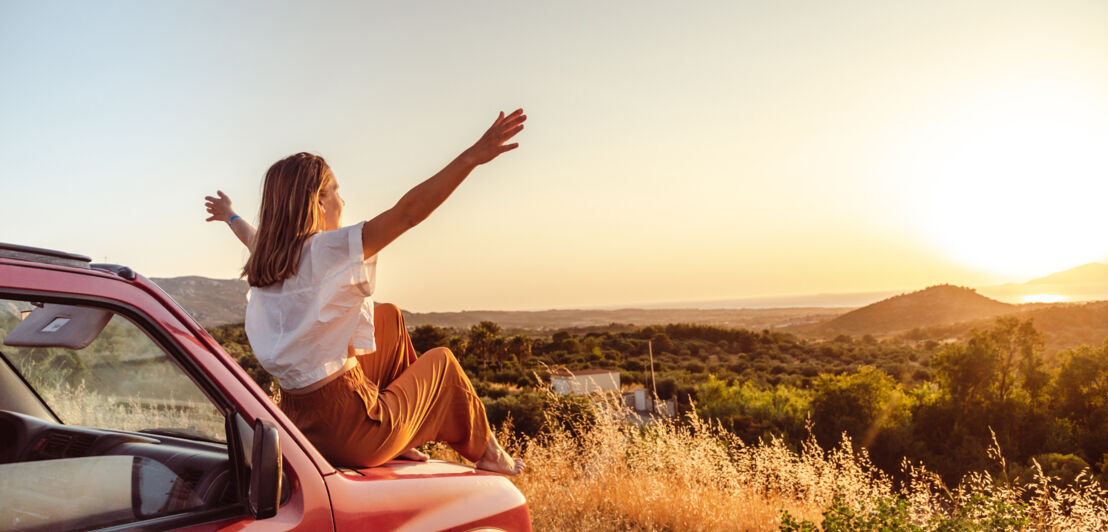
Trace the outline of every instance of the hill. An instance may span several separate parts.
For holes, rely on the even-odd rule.
[[[1108,264],[1096,263],[1090,263],[1064,271],[1027,281],[1024,285],[1063,284],[1108,284]]]
[[[923,328],[928,338],[942,339],[962,336],[974,327],[987,328],[995,316],[1018,312],[1036,318],[1036,325],[1048,334],[1048,344],[1067,345],[1074,341],[1098,345],[1108,330],[1108,305],[1069,303],[1050,305],[1015,305],[996,300],[1019,301],[1031,294],[1056,294],[1075,300],[1108,298],[1108,264],[1092,263],[1022,283],[975,289],[947,285],[938,285],[919,291],[888,298],[850,312],[845,308],[800,307],[790,308],[677,308],[516,311],[404,312],[410,327],[429,324],[449,328],[467,328],[485,320],[493,321],[510,330],[552,330],[572,328],[602,327],[617,323],[634,326],[673,323],[686,323],[755,330],[782,329],[804,335],[831,336],[838,334],[889,336]],[[245,312],[247,284],[239,279],[224,280],[188,276],[152,279],[206,327],[242,322]]]
[[[1083,301],[1108,299],[1108,264],[1090,263],[1064,271],[1055,273],[1018,284],[1012,283],[1002,285],[978,287],[980,293],[994,299],[1015,302],[1040,301]]]
[[[170,278],[154,278],[150,279],[179,303],[204,327],[211,327],[231,323],[242,323],[245,316],[247,284],[244,280],[238,279],[219,280],[196,276]]]
[[[493,321],[508,329],[549,330],[571,328],[606,326],[610,324],[645,325],[664,323],[690,323],[738,328],[758,329],[775,328],[790,325],[820,323],[841,314],[848,309],[836,308],[771,308],[767,309],[648,309],[588,310],[500,311],[469,311],[420,313],[403,311],[408,326],[431,325],[450,328],[468,328],[484,320]],[[196,276],[169,278],[151,278],[154,282],[178,302],[203,326],[210,327],[243,322],[245,313],[247,285],[242,279],[219,280]]]
[[[979,320],[1014,312],[1017,306],[991,299],[979,294],[974,289],[944,284],[934,286],[915,292],[895,296],[844,314],[808,330],[821,335],[838,334],[861,335],[867,334],[888,335],[917,328]]]
[[[687,308],[683,309],[555,310],[533,311],[476,311],[413,313],[405,315],[409,326],[430,325],[451,328],[468,328],[484,320],[493,321],[507,329],[550,330],[573,328],[601,327],[617,324],[641,326],[654,324],[685,323],[757,330],[770,329],[801,324],[818,324],[841,314],[847,309],[835,308],[715,309]]]
[[[1108,340],[1108,300],[1079,303],[1032,304],[1018,306],[1016,311],[1010,314],[1022,320],[1032,320],[1036,328],[1044,334],[1046,354],[1053,354],[1065,349],[1080,345],[1101,346]],[[908,339],[916,341],[927,340],[968,339],[974,329],[985,330],[994,325],[995,316],[975,320],[916,329],[904,335]]]
[[[1036,327],[1046,334],[1047,346],[1048,350],[1083,344],[1093,346],[1102,345],[1108,338],[1108,300],[1088,303],[1059,304],[1036,307],[1024,312],[1021,317],[1033,320]]]

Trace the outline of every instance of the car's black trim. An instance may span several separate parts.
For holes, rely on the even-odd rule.
[[[129,267],[117,264],[97,263],[90,265],[91,269],[111,273],[129,281],[134,281],[136,278],[136,273]]]
[[[86,256],[55,250],[0,242],[0,258],[5,258],[72,267],[88,269],[92,259]]]
[[[170,515],[99,529],[100,532],[117,532],[158,531],[169,530],[240,517],[244,515],[243,505],[229,505],[217,508],[197,511],[188,511],[178,514]]]

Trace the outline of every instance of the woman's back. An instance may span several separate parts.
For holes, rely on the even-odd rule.
[[[348,346],[369,351],[374,351],[373,312],[372,295],[375,283],[376,255],[364,261],[361,240],[361,223],[344,228],[315,234],[304,244],[297,272],[286,280],[263,287],[250,287],[245,321],[246,332],[256,356],[264,369],[276,377],[284,388],[291,389],[307,386],[337,372],[347,360]]]

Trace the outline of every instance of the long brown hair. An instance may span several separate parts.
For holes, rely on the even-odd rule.
[[[324,219],[319,203],[320,192],[334,177],[323,158],[312,154],[301,152],[274,163],[266,173],[258,225],[253,250],[243,270],[250,286],[261,287],[283,281],[297,273],[303,245],[310,236],[324,230]]]

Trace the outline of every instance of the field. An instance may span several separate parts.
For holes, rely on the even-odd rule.
[[[485,321],[464,331],[418,326],[412,332],[415,346],[451,345],[483,397],[491,420],[500,426],[500,440],[524,458],[529,468],[514,481],[528,498],[536,530],[1059,530],[1108,528],[1108,496],[1102,487],[1108,462],[1103,435],[1108,408],[1103,399],[1108,376],[1108,345],[1073,347],[1045,358],[1045,339],[1032,322],[1005,317],[966,338],[943,343],[906,338],[840,337],[816,342],[781,332],[681,324],[641,327],[617,326],[555,331],[548,336],[506,336],[497,324]],[[119,323],[110,327],[79,357],[63,350],[12,351],[24,374],[39,386],[66,422],[129,429],[176,427],[219,438],[223,424],[174,381],[182,377],[140,336]],[[625,409],[618,397],[591,400],[552,394],[544,383],[555,366],[573,369],[616,368],[630,388],[650,386],[678,400],[679,416],[646,421]],[[212,333],[265,388],[272,384],[254,360],[240,325],[213,329]],[[140,388],[120,388],[118,370],[142,375]],[[429,449],[438,457],[459,460],[441,444]]]
[[[1108,473],[1108,344],[1072,345],[1051,352],[1051,333],[1037,330],[1037,321],[1007,315],[945,342],[905,335],[883,338],[843,335],[817,341],[782,331],[741,329],[684,324],[574,328],[533,335],[514,334],[487,320],[465,330],[422,325],[411,330],[417,351],[448,344],[470,375],[494,424],[505,424],[503,440],[513,442],[530,466],[516,483],[530,499],[538,529],[661,530],[803,529],[820,525],[825,529],[971,530],[976,529],[1072,529],[1084,522],[1107,526],[1104,485]],[[624,393],[641,388],[676,401],[679,417],[643,425],[611,405],[594,412],[588,400],[549,393],[545,388],[552,370],[618,370]],[[249,370],[254,366],[240,325],[212,329],[213,335]],[[254,372],[264,387],[269,376]]]
[[[528,469],[514,481],[529,501],[535,530],[591,530],[595,531],[664,530],[818,530],[902,530],[1095,530],[1108,528],[1108,493],[1086,473],[1064,487],[1039,471],[1027,484],[983,471],[970,473],[953,489],[946,488],[936,475],[921,466],[903,463],[903,481],[896,482],[873,466],[864,451],[857,452],[846,437],[833,449],[823,449],[811,438],[795,449],[776,437],[750,444],[691,413],[681,420],[666,420],[642,425],[627,420],[630,413],[608,406],[587,417],[556,410],[547,412],[556,428],[538,438],[516,438],[508,425],[498,436],[524,457]],[[989,451],[999,469],[1006,469],[1000,449],[994,445]],[[439,443],[432,454],[449,459],[458,459]]]
[[[1070,480],[1052,477],[1034,462],[1032,475],[1014,475],[994,437],[988,451],[992,464],[984,470],[970,472],[952,487],[922,465],[903,461],[896,475],[887,474],[872,463],[866,451],[845,435],[836,446],[821,446],[810,432],[804,441],[790,442],[772,435],[746,442],[718,422],[700,418],[693,407],[680,417],[645,421],[614,400],[595,402],[559,396],[542,387],[533,393],[545,395],[541,429],[530,435],[517,431],[510,414],[500,428],[498,438],[528,463],[524,473],[512,479],[528,499],[535,530],[913,530],[1094,530],[1108,528],[1108,495],[1087,468]],[[132,430],[152,426],[197,427],[197,411],[187,404],[162,405],[135,399],[113,403],[80,383],[75,386],[41,387],[56,403],[66,405],[62,419]],[[463,461],[441,443],[428,448],[436,458]],[[218,433],[221,428],[216,424],[201,427],[201,432]]]
[[[936,475],[919,465],[903,464],[903,481],[897,482],[871,464],[866,454],[845,437],[838,446],[825,450],[811,437],[796,448],[775,437],[750,444],[690,411],[683,419],[663,419],[647,423],[612,403],[581,410],[554,407],[546,412],[549,430],[536,437],[519,436],[507,421],[497,437],[528,463],[525,472],[512,480],[528,499],[535,530],[623,531],[628,530],[816,530],[817,523],[825,530],[1092,530],[1108,528],[1108,494],[1086,471],[1065,486],[1038,471],[1028,484],[982,471],[969,474],[953,489],[947,489]],[[62,416],[87,423],[134,429],[149,426],[194,426],[196,413],[187,407],[156,408],[134,401],[105,408],[102,397],[79,388],[56,392],[71,394]],[[436,458],[464,461],[443,444],[433,444],[429,449]],[[994,445],[989,451],[1000,471],[1006,469],[1000,449]],[[565,404],[552,397],[552,405]]]

